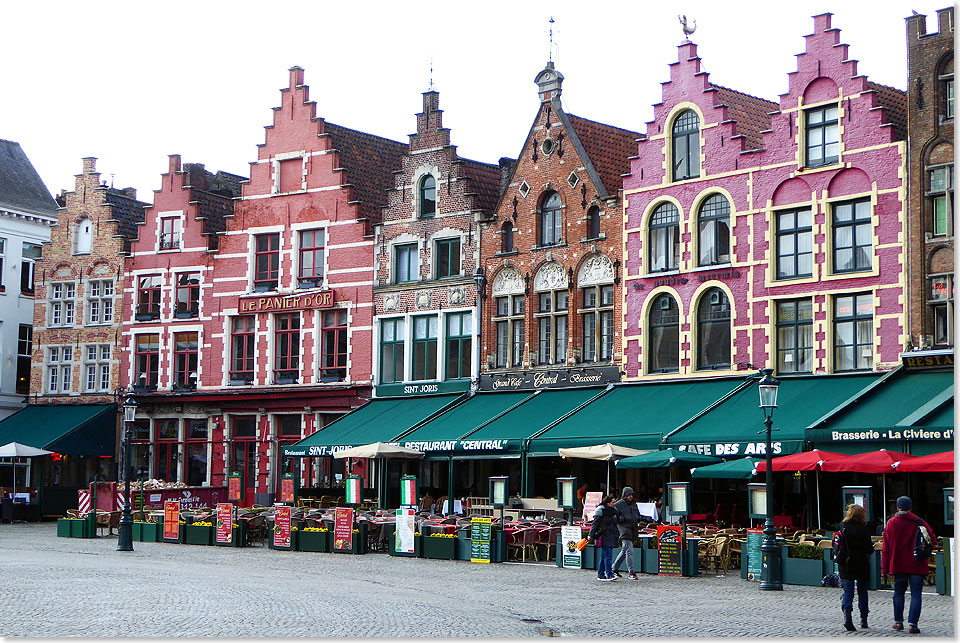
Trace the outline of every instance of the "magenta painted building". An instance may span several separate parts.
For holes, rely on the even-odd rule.
[[[828,13],[814,17],[814,32],[806,37],[806,51],[797,56],[797,70],[788,74],[789,89],[776,103],[713,84],[702,68],[696,45],[685,40],[662,88],[662,98],[624,181],[625,273],[624,368],[627,380],[717,376],[758,367],[773,367],[778,374],[825,373],[886,369],[897,364],[906,339],[904,314],[905,99],[905,92],[870,82],[858,71]]]

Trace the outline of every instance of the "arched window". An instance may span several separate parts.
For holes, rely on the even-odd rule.
[[[506,221],[501,228],[501,252],[505,253],[514,252],[514,227],[511,221]]]
[[[78,223],[76,229],[75,241],[76,253],[78,254],[91,252],[92,244],[92,223],[91,219],[84,217]]]
[[[588,222],[587,239],[598,239],[600,236],[600,214],[598,206],[593,206],[588,211]]]
[[[673,181],[699,177],[700,170],[699,116],[692,110],[685,110],[675,119],[672,130],[673,160]]]
[[[661,294],[654,301],[649,313],[649,372],[658,373],[679,372],[679,309],[676,301],[670,294]]]
[[[649,234],[649,259],[650,265],[649,272],[673,270],[678,267],[680,245],[679,224],[679,211],[673,203],[664,203],[655,210],[651,218]]]
[[[700,299],[697,315],[698,335],[698,350],[697,369],[702,370],[725,369],[730,367],[731,343],[731,320],[729,299],[723,290],[716,288],[710,288]]]
[[[436,179],[431,175],[426,175],[421,179],[419,190],[420,217],[433,217],[436,213]]]
[[[729,224],[730,208],[729,203],[723,195],[714,194],[705,201],[700,208],[698,217],[699,261],[699,266],[707,266],[730,262],[730,235]]]
[[[544,195],[541,208],[539,232],[540,234],[539,245],[544,246],[555,245],[561,242],[562,235],[561,212],[562,202],[558,193],[551,191]]]

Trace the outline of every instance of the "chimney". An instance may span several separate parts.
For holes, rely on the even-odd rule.
[[[136,189],[132,187],[128,187],[120,189],[114,190],[129,198],[133,200],[136,200]]]
[[[96,174],[96,157],[84,157],[82,160],[82,174]]]
[[[560,96],[561,92],[561,88],[564,77],[561,73],[555,70],[553,61],[549,61],[546,66],[535,78],[535,82],[538,86],[538,91],[541,102],[549,101]]]
[[[295,88],[304,84],[304,69],[298,66],[294,66],[289,69],[290,75],[290,89],[295,89]]]

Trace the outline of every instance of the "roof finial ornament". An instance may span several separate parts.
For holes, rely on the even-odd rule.
[[[553,25],[555,22],[554,18],[551,16],[549,20],[549,42],[548,61],[552,61],[552,55],[554,46],[553,39]]]
[[[434,81],[433,76],[433,59],[431,54],[430,63],[430,77],[428,91],[434,91],[435,89]]]
[[[696,31],[696,22],[694,19],[692,27],[688,26],[688,21],[686,15],[677,16],[682,27],[685,37],[683,44],[690,43],[689,36]]]

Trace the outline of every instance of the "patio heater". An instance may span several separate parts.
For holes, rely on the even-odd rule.
[[[776,542],[776,530],[773,518],[774,505],[772,451],[772,415],[777,406],[777,395],[780,382],[772,376],[772,368],[760,369],[763,375],[758,384],[760,402],[759,407],[763,411],[766,439],[766,470],[765,474],[766,492],[766,516],[761,547],[762,563],[760,590],[783,591],[780,567],[780,551]]]
[[[133,551],[132,525],[133,521],[131,510],[130,487],[130,480],[132,473],[131,445],[132,427],[135,420],[138,405],[133,395],[129,394],[122,403],[124,426],[123,461],[124,483],[124,505],[118,527],[118,551]]]
[[[558,508],[568,511],[568,525],[573,525],[573,521],[574,511],[576,507],[576,495],[577,477],[565,477],[561,478],[557,478],[557,492]]]

